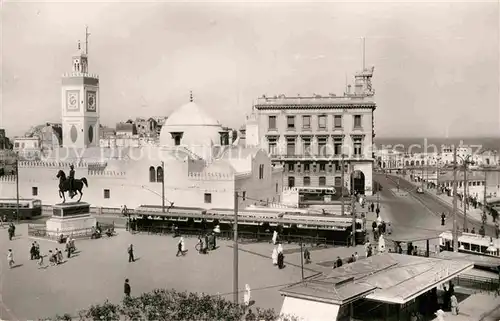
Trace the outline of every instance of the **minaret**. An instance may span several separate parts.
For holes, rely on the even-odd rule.
[[[63,141],[63,147],[72,148],[82,148],[99,146],[99,115],[100,111],[99,100],[99,80],[97,75],[88,73],[88,39],[90,35],[86,26],[85,35],[85,47],[83,51],[80,42],[78,42],[78,52],[72,56],[72,72],[64,75],[62,78],[62,119]]]

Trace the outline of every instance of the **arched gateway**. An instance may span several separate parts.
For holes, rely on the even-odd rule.
[[[364,173],[360,170],[355,170],[351,175],[351,193],[355,192],[353,193],[365,194],[365,177]]]

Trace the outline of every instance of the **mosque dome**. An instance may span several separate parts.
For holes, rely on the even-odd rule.
[[[176,110],[169,116],[164,125],[165,126],[220,126],[219,122],[214,119],[203,110],[200,106],[192,101],[182,106]]]
[[[219,122],[212,117],[201,107],[195,103],[191,101],[175,110],[168,118],[162,127],[160,135],[160,144],[167,147],[176,146],[184,146],[193,151],[202,147],[208,147],[216,144],[220,144],[220,133],[223,129]]]

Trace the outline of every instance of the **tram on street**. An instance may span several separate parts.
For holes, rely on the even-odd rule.
[[[460,252],[472,254],[488,256],[500,258],[500,239],[486,236],[484,237],[478,234],[468,233],[463,232],[458,237],[458,251]],[[451,231],[447,231],[439,234],[440,249],[443,251],[453,251],[453,236]]]
[[[275,230],[280,230],[282,234],[287,234],[299,236],[324,238],[329,242],[345,242],[352,230],[353,221],[350,217],[334,216],[327,216],[319,214],[310,214],[298,211],[282,209],[278,211],[274,209],[267,210],[255,208],[257,209],[247,209],[238,211],[238,231],[253,233],[266,232],[271,232]],[[148,225],[173,224],[178,227],[206,229],[212,229],[219,225],[221,231],[231,231],[234,220],[234,211],[230,209],[208,209],[180,207],[170,208],[164,212],[161,206],[142,205],[135,210],[135,214],[139,219],[146,220]],[[355,235],[357,244],[364,244],[366,235],[366,229],[363,219],[357,218],[355,224]]]
[[[14,198],[8,199],[0,199],[0,215],[2,218],[6,215],[7,220],[23,220],[36,218],[42,215],[42,204],[41,200],[37,199],[19,199],[19,201]],[[19,203],[19,217],[17,217],[17,213],[18,201]]]

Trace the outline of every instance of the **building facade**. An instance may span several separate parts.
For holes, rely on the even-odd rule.
[[[0,198],[38,198],[47,206],[62,202],[58,191],[60,182],[56,176],[61,169],[68,175],[70,165],[74,165],[77,179],[86,178],[89,187],[84,187],[82,200],[96,207],[119,208],[124,205],[130,208],[146,205],[171,205],[185,207],[233,209],[238,204],[240,208],[271,202],[280,202],[283,170],[273,165],[267,153],[259,148],[250,148],[229,139],[229,131],[213,118],[191,98],[189,102],[175,110],[161,128],[160,141],[156,144],[139,144],[135,146],[115,146],[99,147],[99,89],[98,77],[87,73],[88,62],[86,54],[81,53],[73,59],[73,72],[63,78],[62,91],[62,128],[63,146],[34,160],[20,160],[18,173],[19,195],[16,190],[16,177],[11,173],[0,177]],[[16,141],[16,148],[26,150],[28,141],[35,150],[40,151],[40,137],[25,137]],[[242,196],[235,201],[235,192]]]
[[[284,95],[272,97],[260,97],[254,107],[254,112],[247,121],[245,136],[247,145],[258,145],[268,151],[274,163],[284,167],[283,185],[287,187],[304,186],[317,186],[342,187],[368,195],[372,195],[372,172],[374,159],[372,153],[374,133],[374,111],[376,107],[371,81],[373,74],[373,67],[356,74],[354,93],[349,88],[343,96],[330,95],[326,97],[315,95],[311,97],[288,97]],[[342,183],[342,170],[344,170],[344,180]]]

